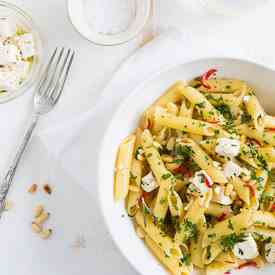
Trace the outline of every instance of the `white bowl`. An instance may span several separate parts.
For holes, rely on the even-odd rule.
[[[218,76],[237,78],[245,80],[256,89],[259,99],[267,112],[275,114],[275,71],[256,64],[245,61],[233,59],[216,59],[205,59],[181,65],[164,72],[159,73],[136,88],[122,103],[116,111],[105,133],[101,146],[99,157],[98,183],[99,198],[105,222],[114,241],[124,256],[140,274],[147,275],[163,275],[167,273],[149,251],[138,237],[135,232],[131,221],[124,209],[124,202],[115,203],[113,196],[113,175],[117,149],[121,141],[135,129],[139,118],[143,111],[173,83],[177,80],[182,79],[190,79],[200,75],[208,69],[214,67],[219,71]],[[269,265],[262,269],[246,268],[232,273],[242,275],[246,274],[255,275],[270,275],[275,273],[275,265]]]
[[[144,28],[150,17],[151,4],[151,0],[139,0],[135,1],[135,16],[133,20],[127,29],[121,32],[113,34],[106,34],[97,32],[91,28],[87,15],[89,15],[89,6],[87,6],[87,1],[83,0],[67,0],[67,5],[69,17],[72,24],[79,33],[84,37],[95,44],[104,46],[108,46],[119,45],[127,42],[136,37],[142,30]],[[88,2],[94,0],[88,0]]]
[[[4,103],[16,98],[20,96],[30,89],[30,88],[38,78],[39,76],[43,61],[43,57],[42,40],[38,28],[35,23],[30,16],[24,11],[20,8],[10,3],[4,1],[0,1],[0,17],[7,18],[13,22],[15,22],[18,26],[22,27],[29,32],[33,33],[37,53],[34,57],[34,60],[27,78],[25,79],[18,89],[4,93],[0,93],[0,103]]]

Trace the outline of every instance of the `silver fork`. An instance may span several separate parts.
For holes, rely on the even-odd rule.
[[[9,167],[0,184],[0,218],[5,208],[5,201],[18,165],[20,160],[31,137],[33,131],[37,123],[40,116],[45,114],[52,110],[58,101],[61,95],[71,66],[73,61],[74,55],[74,51],[70,49],[65,50],[64,48],[60,49],[56,48],[52,55],[46,68],[42,75],[35,92],[33,104],[33,112],[31,122],[15,155],[10,166]]]

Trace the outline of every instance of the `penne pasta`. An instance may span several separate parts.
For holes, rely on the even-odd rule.
[[[219,275],[234,268],[239,268],[252,264],[260,268],[268,261],[272,261],[269,249],[275,241],[275,117],[267,115],[257,99],[255,91],[242,80],[211,78],[216,73],[216,69],[211,69],[201,76],[188,82],[178,81],[173,85],[150,106],[144,112],[134,133],[122,141],[118,151],[114,181],[115,200],[124,199],[127,212],[133,221],[137,234],[170,274],[179,275],[191,275],[194,267],[204,270],[207,275]]]
[[[264,128],[265,114],[263,109],[258,100],[256,96],[252,95],[247,95],[244,101],[246,107],[248,112],[252,118],[255,129],[261,133],[263,132]]]
[[[171,114],[170,114],[164,110],[166,109],[158,108],[157,108],[155,112],[155,121],[160,125],[174,129],[183,131],[194,134],[201,135],[210,136],[214,136],[218,129],[215,125],[205,122],[186,117],[178,117]]]
[[[225,220],[215,224],[213,228],[210,228],[205,232],[203,242],[203,246],[204,248],[211,244],[212,243],[218,241],[222,236],[231,234],[232,232],[239,233],[245,228],[249,228],[253,223],[253,211],[249,210],[243,210],[243,212],[237,215]],[[230,227],[229,224],[233,224]],[[234,228],[232,231],[232,227]]]
[[[125,199],[128,193],[130,180],[130,171],[133,158],[134,147],[136,138],[135,135],[130,135],[132,136],[127,137],[121,144],[119,148],[118,154],[116,162],[115,181],[115,188],[114,190],[115,200],[118,200]]]
[[[188,146],[192,151],[192,157],[193,159],[198,165],[201,169],[206,171],[210,176],[213,180],[215,182],[217,182],[223,184],[227,182],[227,180],[221,170],[214,166],[213,161],[200,147],[200,146],[190,139],[185,138],[181,140],[179,144],[186,146]]]

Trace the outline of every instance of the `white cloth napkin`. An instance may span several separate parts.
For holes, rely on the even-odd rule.
[[[94,192],[94,184],[96,183],[95,174],[97,167],[97,155],[100,143],[106,127],[114,111],[122,100],[140,83],[151,76],[156,72],[193,60],[206,57],[227,57],[244,58],[248,60],[256,61],[275,68],[275,55],[270,59],[271,53],[263,51],[257,52],[257,40],[251,39],[255,42],[251,45],[249,39],[242,37],[242,34],[233,38],[226,35],[222,37],[205,35],[195,36],[191,33],[182,33],[174,29],[170,29],[160,35],[151,42],[139,50],[126,61],[117,71],[102,93],[97,105],[90,111],[63,125],[39,134],[39,138],[54,157],[59,160],[63,167],[74,179],[78,183],[90,192]]]

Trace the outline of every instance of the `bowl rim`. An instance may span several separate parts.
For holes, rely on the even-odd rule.
[[[36,41],[36,45],[38,54],[35,58],[36,60],[35,64],[33,64],[31,69],[30,74],[24,82],[18,89],[10,92],[5,95],[0,95],[0,104],[6,103],[21,96],[26,93],[26,91],[32,87],[38,78],[41,72],[43,65],[43,45],[42,47],[43,41],[39,29],[30,14],[21,8],[16,5],[15,4],[0,0],[0,8],[4,7],[11,10],[16,14],[23,18],[27,21],[31,28],[31,32],[34,36]]]
[[[99,205],[101,216],[103,217],[103,221],[111,240],[120,253],[133,268],[136,271],[140,274],[144,274],[142,271],[141,267],[137,265],[134,259],[130,257],[125,253],[124,246],[116,239],[113,228],[111,224],[108,216],[108,212],[105,205],[104,195],[102,184],[100,184],[102,177],[100,172],[103,171],[104,165],[104,146],[113,123],[121,109],[125,107],[129,98],[136,94],[140,89],[162,74],[176,69],[178,67],[183,66],[187,66],[190,64],[210,60],[231,61],[245,63],[249,65],[260,67],[262,69],[267,69],[275,73],[275,69],[273,68],[251,60],[243,58],[225,57],[213,57],[209,56],[211,57],[196,58],[188,60],[185,64],[185,62],[170,66],[164,69],[160,69],[146,78],[140,83],[117,105],[112,113],[112,117],[108,120],[107,125],[104,131],[103,136],[98,146],[99,150],[97,155],[98,159],[98,164],[96,172],[96,178],[97,180],[96,189]]]
[[[101,43],[94,40],[89,37],[89,35],[84,34],[78,26],[74,19],[74,16],[72,16],[72,10],[71,6],[73,2],[81,2],[83,1],[71,0],[67,0],[67,15],[71,24],[77,33],[79,34],[85,39],[91,43],[97,46],[104,46],[108,47],[113,46],[117,46],[128,43],[129,42],[134,39],[139,35],[146,25],[150,18],[150,16],[152,8],[152,1],[150,0],[145,0],[146,2],[145,4],[147,5],[146,10],[146,15],[143,20],[142,25],[141,23],[132,34],[128,36],[126,40],[121,40],[120,42],[110,43]]]

